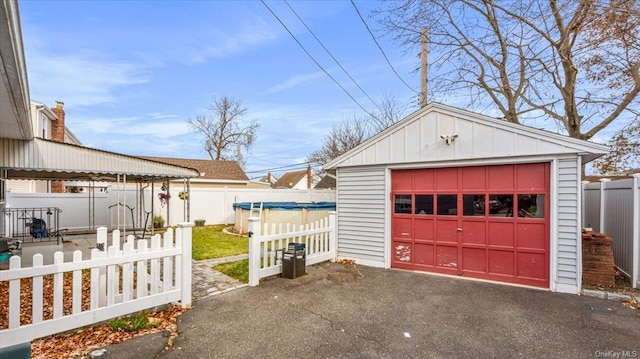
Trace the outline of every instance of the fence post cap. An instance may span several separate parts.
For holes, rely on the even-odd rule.
[[[249,220],[247,221],[252,222],[258,222],[262,219],[259,217],[251,217],[247,219]]]
[[[602,178],[598,180],[601,182],[609,182],[612,180],[608,178]]]
[[[632,176],[630,177],[639,178],[640,178],[640,173],[635,173],[630,175]]]
[[[182,223],[178,223],[177,226],[179,228],[193,227],[194,225],[194,223],[188,222],[184,222]]]
[[[580,182],[583,184],[588,184],[591,182],[587,180],[584,180]]]

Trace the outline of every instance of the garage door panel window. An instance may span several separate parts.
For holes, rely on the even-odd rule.
[[[437,194],[437,215],[446,215],[457,216],[457,194]]]
[[[545,218],[544,207],[544,194],[518,194],[517,198],[518,202],[518,217],[525,218],[532,218],[543,219]]]
[[[485,200],[486,196],[483,194],[463,194],[463,216],[485,216],[485,211],[486,205]]]
[[[415,194],[415,214],[420,215],[434,215],[434,200],[433,195],[427,195]]]
[[[513,214],[513,194],[490,194],[489,197],[488,208],[490,217],[511,217]]]
[[[397,214],[411,214],[412,195],[408,194],[401,194],[403,195],[396,194],[394,198],[394,205],[395,209],[394,213]]]

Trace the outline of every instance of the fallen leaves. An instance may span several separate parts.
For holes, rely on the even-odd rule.
[[[120,330],[114,330],[106,324],[102,324],[92,327],[83,329],[66,334],[51,336],[51,337],[39,339],[32,342],[31,351],[32,358],[49,359],[55,358],[84,357],[94,350],[125,341],[142,335],[165,331],[167,332],[167,340],[168,346],[171,346],[174,338],[178,335],[177,326],[177,317],[187,310],[180,307],[173,306],[164,310],[147,314],[150,321],[156,324],[154,327],[131,332]]]
[[[165,331],[167,332],[169,346],[177,335],[177,317],[187,310],[180,307],[171,306],[163,310],[146,314],[152,324],[152,328],[133,331],[114,330],[105,323],[92,327],[77,330],[32,341],[31,352],[32,358],[59,358],[82,357],[96,349],[137,337],[141,335]],[[32,278],[20,280],[20,325],[32,324]],[[53,318],[53,275],[43,276],[43,322]],[[73,306],[72,297],[72,288],[73,278],[72,273],[65,273],[63,277],[63,315],[68,315],[72,313]],[[0,330],[8,328],[8,282],[0,282]],[[88,310],[90,306],[90,293],[91,285],[89,272],[85,270],[82,274],[82,296],[81,303],[82,311]]]
[[[339,259],[341,260],[337,260],[336,263],[341,264],[347,266],[355,266],[355,260],[343,259]]]

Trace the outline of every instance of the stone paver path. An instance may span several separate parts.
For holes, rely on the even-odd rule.
[[[248,258],[248,254],[241,254],[241,255],[205,260],[192,260],[192,294],[194,301],[201,298],[222,293],[235,289],[247,286],[248,285],[213,269],[214,265],[242,260]]]

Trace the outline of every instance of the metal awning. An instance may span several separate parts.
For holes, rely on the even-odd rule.
[[[198,177],[200,172],[192,169],[126,155],[70,144],[63,143],[37,138],[30,140],[23,140],[0,138],[0,169],[6,170],[6,179],[76,180],[116,181],[119,175],[127,175],[127,181],[153,181],[159,179],[180,179]]]

